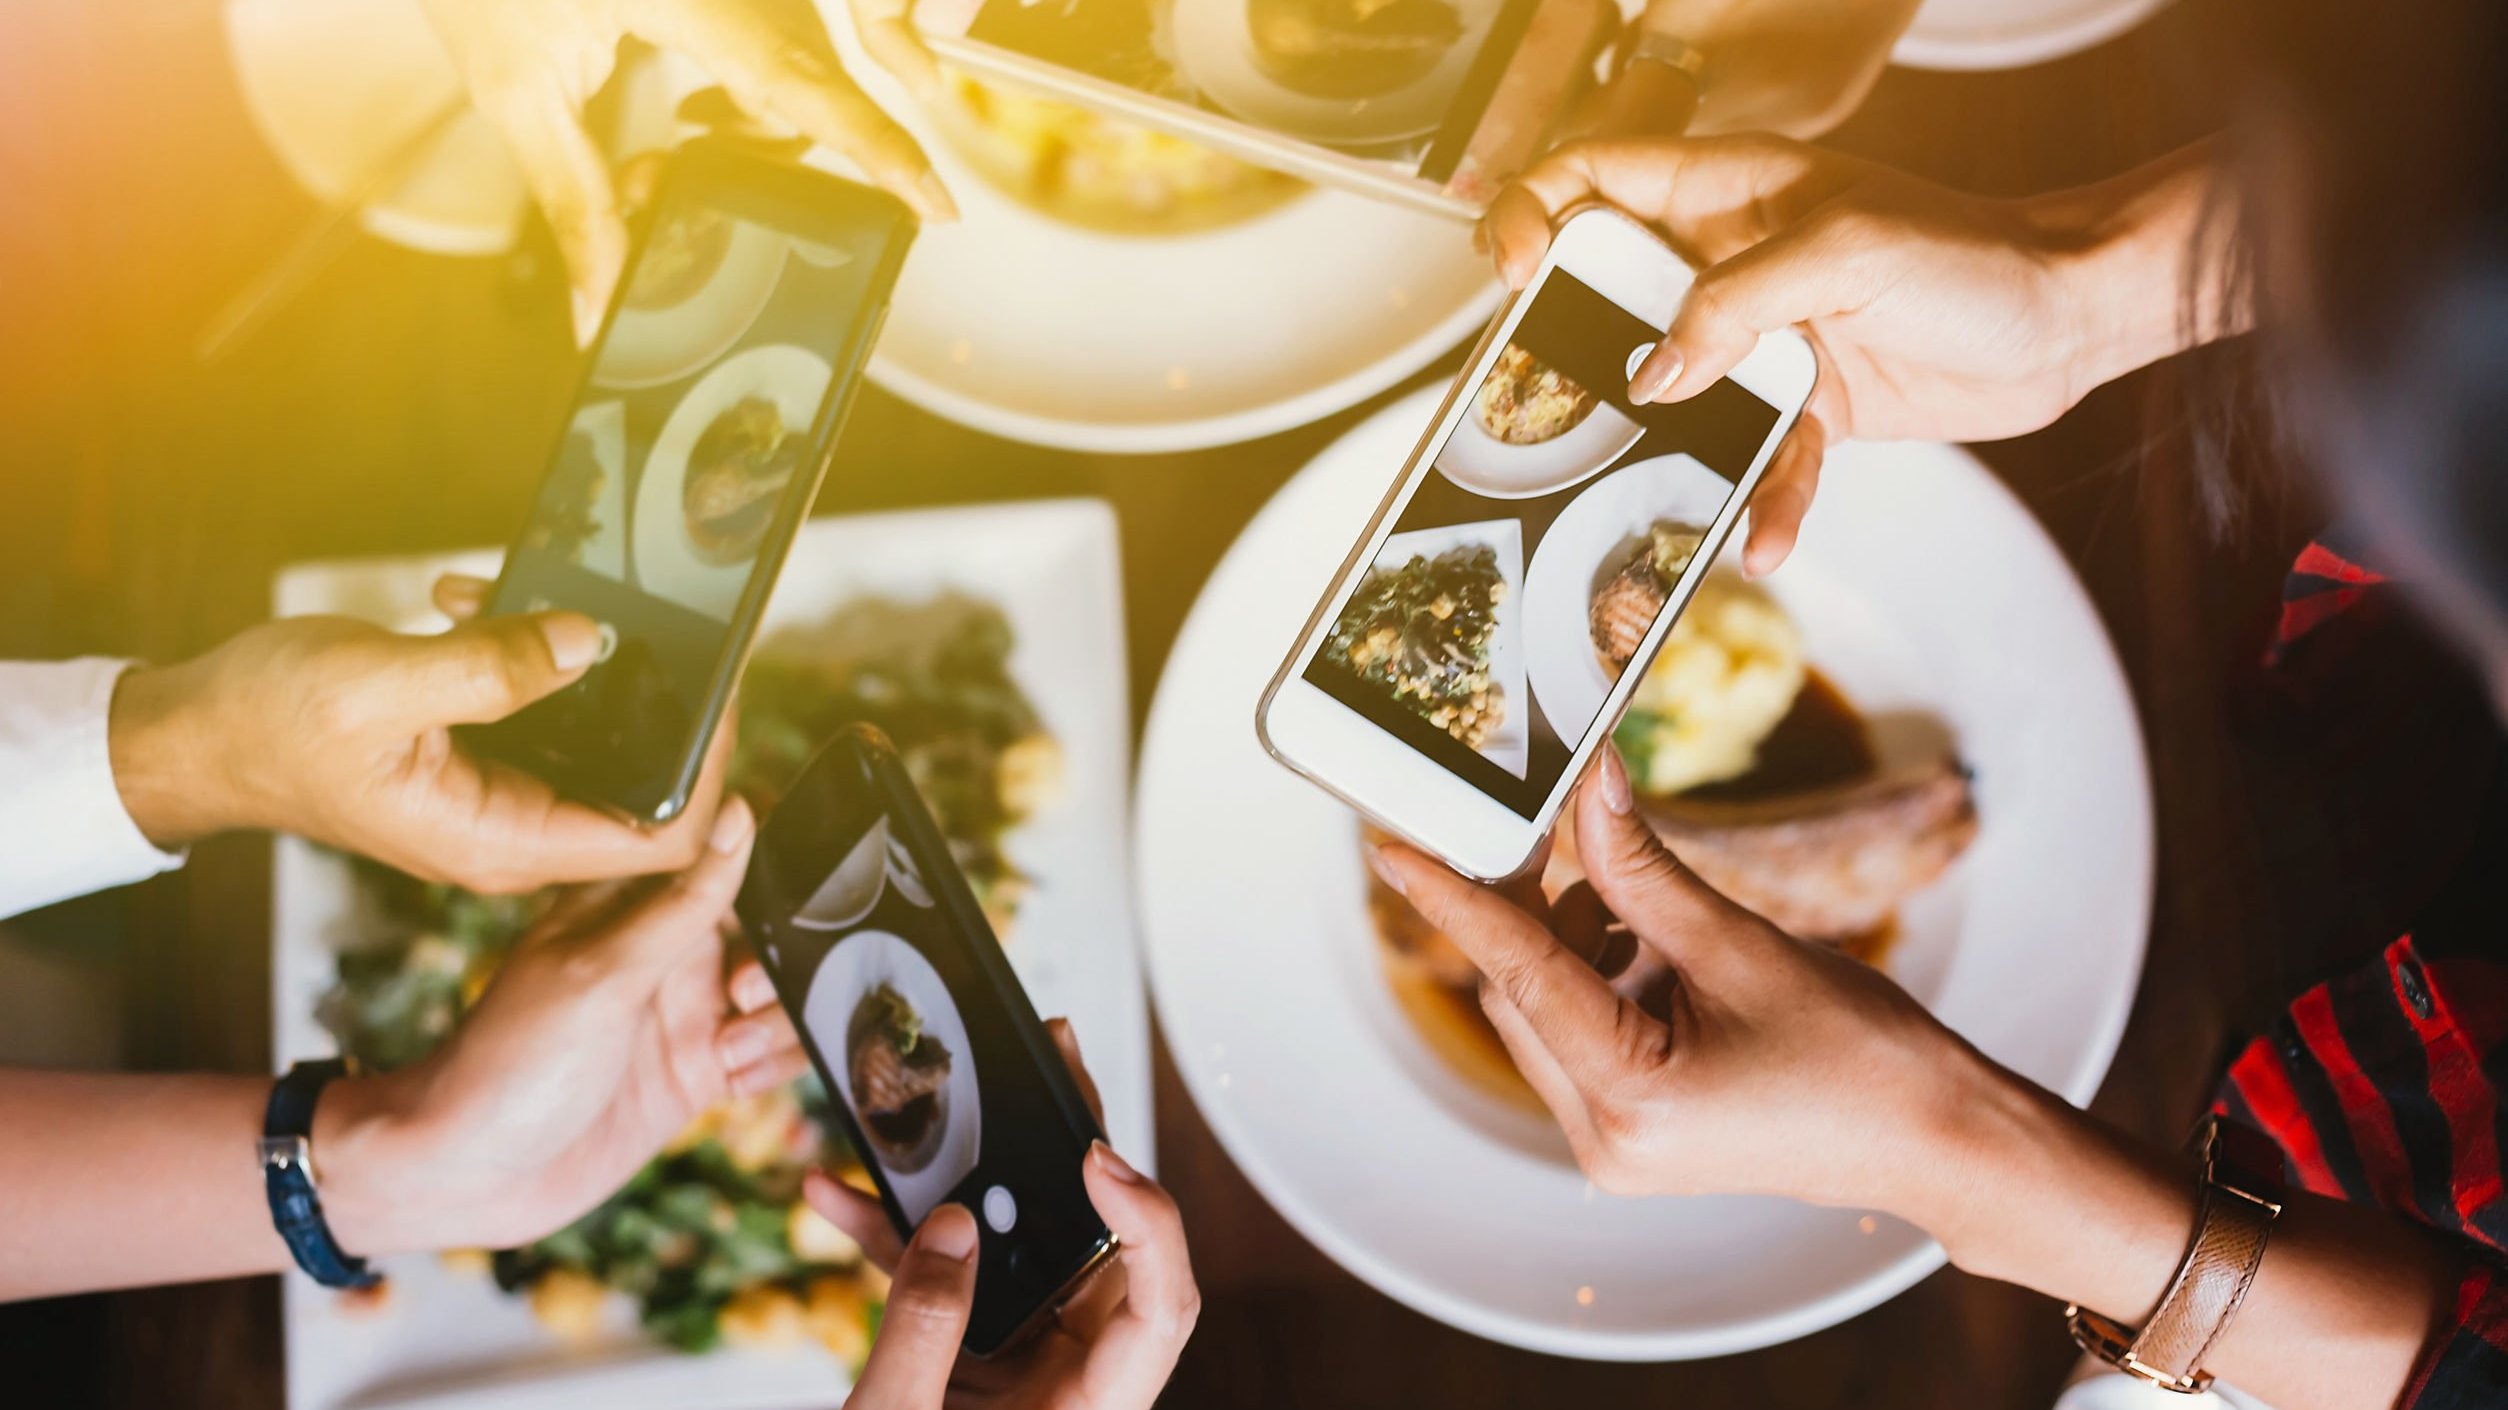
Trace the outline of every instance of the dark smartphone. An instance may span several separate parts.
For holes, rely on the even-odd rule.
[[[828,467],[916,224],[908,208],[888,194],[760,154],[724,139],[687,145],[665,167],[534,509],[508,554],[488,612],[573,608],[603,624],[602,657],[580,681],[502,721],[464,731],[476,749],[546,778],[564,793],[652,823],[670,820],[684,807],[736,683],[784,557]]]
[[[991,1356],[1043,1325],[1070,1292],[1113,1253],[1115,1243],[1081,1181],[1083,1160],[1101,1128],[1027,997],[897,752],[877,729],[861,724],[836,735],[809,765],[763,825],[736,909],[830,1094],[831,1103],[902,1237],[942,1203],[959,1202],[975,1214],[980,1230],[977,1294],[963,1346],[977,1356]]]

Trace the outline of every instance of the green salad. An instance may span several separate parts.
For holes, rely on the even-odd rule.
[[[823,1145],[824,1091],[812,1076],[781,1090],[729,1102],[702,1117],[606,1202],[569,1227],[521,1249],[447,1253],[447,1262],[483,1268],[562,1337],[590,1336],[614,1298],[631,1298],[648,1333],[683,1351],[814,1339],[856,1364],[866,1352],[887,1283],[850,1240],[800,1201],[801,1178],[810,1165],[850,1166],[850,1153]],[[1006,855],[1002,839],[1059,788],[1059,749],[1009,672],[1013,632],[995,604],[946,593],[918,603],[859,598],[823,620],[762,642],[743,685],[733,784],[766,808],[832,732],[855,721],[879,725],[897,744],[997,929],[1007,938],[1028,882]],[[376,1070],[415,1063],[445,1037],[552,895],[486,898],[354,861],[372,934],[339,954],[337,981],[318,1012],[347,1055]]]

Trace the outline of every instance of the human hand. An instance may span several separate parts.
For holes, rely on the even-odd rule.
[[[1717,894],[1679,863],[1640,818],[1616,753],[1607,748],[1575,800],[1574,830],[1588,882],[1545,909],[1536,891],[1495,891],[1467,882],[1412,849],[1388,842],[1370,855],[1378,874],[1466,953],[1483,974],[1482,1006],[1528,1082],[1559,1122],[1580,1167],[1597,1187],[1619,1195],[1769,1192],[1818,1203],[1883,1209],[1923,1221],[1936,1213],[1928,1201],[1959,1184],[1955,1161],[1968,1144],[1961,1123],[1976,1093],[2000,1090],[2003,1076],[1882,974],[1835,951],[1795,940]],[[1631,983],[1652,969],[1667,976],[1664,985]],[[1642,987],[1669,993],[1643,1002],[1627,995]],[[1625,938],[1605,928],[1615,916]]]
[[[814,1171],[804,1186],[805,1197],[818,1212],[852,1236],[894,1279],[876,1342],[847,1406],[859,1410],[974,1410],[989,1407],[1062,1407],[1066,1410],[1145,1410],[1156,1400],[1197,1320],[1200,1302],[1175,1201],[1100,1142],[1084,1157],[1082,1177],[1093,1204],[1121,1245],[1116,1258],[1079,1290],[1044,1331],[1006,1354],[980,1362],[959,1352],[974,1295],[978,1230],[972,1213],[959,1204],[944,1205],[927,1216],[911,1243],[901,1247],[880,1201]],[[1068,1025],[1058,1018],[1047,1025],[1102,1126],[1102,1106]]]
[[[589,806],[563,799],[537,776],[472,756],[452,739],[451,725],[498,720],[582,677],[598,651],[598,626],[579,612],[542,612],[474,620],[489,586],[476,578],[448,577],[437,584],[437,603],[458,625],[439,636],[407,636],[344,618],[291,618],[254,627],[189,663],[131,671],[115,691],[108,733],[114,777],[132,819],[152,842],[168,848],[238,827],[282,830],[368,856],[411,874],[487,893],[517,893],[550,884],[677,870],[696,859],[714,819],[734,730],[724,723],[684,814],[665,827],[644,830]]]
[[[1581,204],[1603,201],[1648,224],[1701,270],[1667,335],[1631,378],[1635,402],[1685,400],[1729,373],[1768,331],[1797,326],[1818,356],[1818,380],[1807,410],[1772,461],[1753,500],[1744,568],[1755,576],[1773,570],[1791,550],[1816,489],[1822,456],[1830,438],[1994,440],[2045,427],[2094,387],[2123,370],[2122,358],[2096,339],[2095,289],[2069,256],[2085,240],[2047,207],[1964,195],[1871,163],[1772,137],[1579,143],[1559,150],[1522,176],[1491,209],[1486,231],[1505,278],[1518,289],[1531,278],[1559,219]]]
[[[1653,0],[1633,27],[1632,40],[1649,33],[1689,46],[1705,66],[1697,81],[1655,61],[1631,61],[1588,103],[1579,127],[1597,136],[1709,134],[1755,131],[1809,138],[1836,126],[1855,110],[1885,68],[1892,48],[1919,8],[1919,0],[1699,0]]]
[[[725,977],[726,920],[744,874],[756,824],[747,803],[735,797],[721,807],[696,863],[673,877],[568,892],[516,945],[476,1004],[442,1047],[413,1067],[333,1084],[317,1107],[315,1135],[326,1215],[344,1248],[365,1256],[440,1247],[515,1247],[563,1227],[613,1193],[692,1119],[728,1098],[770,1090],[800,1075],[807,1059],[763,969],[750,960]]]
[[[607,159],[585,126],[585,107],[613,73],[619,43],[630,36],[679,53],[705,67],[749,112],[779,120],[845,157],[929,221],[954,219],[957,209],[919,145],[846,76],[817,14],[807,0],[423,0],[431,22],[462,72],[478,111],[500,130],[557,240],[569,271],[577,343],[590,344],[623,271],[629,240]],[[864,36],[874,55],[894,64],[904,20],[903,0],[860,0],[868,6],[895,6],[894,27],[865,18]]]

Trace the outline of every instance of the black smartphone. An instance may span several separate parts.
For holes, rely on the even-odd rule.
[[[602,623],[602,657],[580,681],[505,720],[464,732],[479,751],[545,777],[564,793],[649,822],[666,822],[684,808],[739,675],[785,555],[825,475],[916,225],[909,209],[888,194],[761,154],[724,139],[687,145],[665,166],[532,513],[509,551],[488,612],[573,608]]]
[[[762,827],[736,909],[830,1095],[829,1109],[839,1117],[902,1237],[943,1203],[961,1203],[975,1214],[980,1232],[976,1294],[964,1347],[985,1357],[1023,1340],[1113,1253],[1116,1241],[1093,1207],[1082,1179],[1083,1159],[1101,1132],[1077,1083],[1034,1010],[894,746],[875,728],[857,724],[831,739],[788,791]]]

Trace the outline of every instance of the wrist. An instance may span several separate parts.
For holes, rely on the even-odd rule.
[[[397,1073],[339,1079],[325,1088],[315,1109],[310,1142],[324,1218],[341,1249],[354,1256],[372,1258],[438,1246],[430,1227],[438,1212],[430,1206],[425,1185],[403,1186],[412,1171],[423,1171],[425,1162],[413,1154],[421,1143],[411,1119],[410,1076]]]
[[[232,794],[214,760],[212,731],[204,729],[185,667],[139,666],[125,672],[116,684],[109,709],[106,745],[114,782],[126,813],[145,838],[159,849],[173,850],[241,824],[228,804]]]
[[[2215,193],[2220,178],[2211,148],[2199,144],[2107,181],[2019,201],[2017,212],[2043,252],[2070,325],[2076,332],[2085,390],[2196,346],[2247,330],[2253,315],[2235,276],[2231,222],[2222,219]]]

